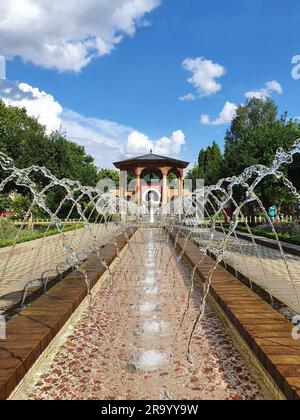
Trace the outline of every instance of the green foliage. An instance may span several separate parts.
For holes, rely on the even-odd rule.
[[[115,170],[107,168],[103,168],[99,170],[98,175],[98,180],[100,180],[109,179],[113,181],[117,190],[119,187],[119,172]]]
[[[26,110],[16,107],[6,106],[0,98],[0,151],[6,154],[13,159],[17,167],[22,168],[33,166],[45,167],[58,179],[68,178],[80,182],[84,185],[92,186],[96,186],[98,179],[98,172],[92,157],[86,154],[84,148],[66,139],[65,135],[59,132],[54,132],[48,135],[44,126],[39,123],[38,120],[27,115]],[[9,204],[9,209],[19,218],[24,217],[31,204],[32,198],[28,190],[11,183],[6,186],[5,193],[15,189],[18,194],[16,198]],[[46,200],[51,210],[55,212],[66,193],[57,187],[48,192]],[[42,174],[32,176],[34,182],[40,187],[44,187],[48,182]],[[71,203],[64,203],[61,211],[59,217],[66,216],[71,208]],[[35,205],[32,211],[34,217],[49,217]],[[0,195],[0,212],[7,204]],[[0,180],[7,176],[0,168]]]
[[[11,221],[7,219],[3,219],[0,223],[0,248],[2,248],[14,245],[15,241],[18,244],[47,237],[52,236],[59,234],[58,230],[53,226],[48,230],[45,228],[41,228],[33,230],[27,229],[22,230],[19,236],[16,241],[18,229]],[[64,233],[83,228],[85,226],[82,224],[75,224],[62,227]]]
[[[18,230],[17,228],[11,220],[7,218],[2,218],[4,219],[0,219],[0,240],[12,240],[16,237]]]
[[[300,154],[298,154],[294,156],[294,161],[292,165],[288,168],[288,179],[291,181],[298,191],[300,191]]]
[[[212,185],[216,184],[218,180],[222,177],[222,165],[223,159],[221,151],[217,143],[214,141],[211,146],[206,149],[201,149],[198,159],[198,163],[194,167],[187,175],[187,179],[193,179],[193,188],[195,188],[197,179],[204,179],[206,185]]]
[[[224,158],[216,142],[206,149],[202,149],[199,154],[198,162],[186,177],[193,180],[193,188],[196,188],[196,179],[204,179],[206,185],[216,184],[219,179],[231,176],[238,176],[247,168],[253,165],[260,165],[271,166],[278,148],[282,148],[287,151],[291,149],[296,140],[300,138],[300,124],[295,120],[288,118],[287,112],[279,117],[277,107],[273,101],[254,98],[237,108],[236,114],[225,136]],[[295,202],[295,198],[284,184],[274,176],[270,176],[261,181],[255,191],[266,209],[274,204],[283,211],[289,212]],[[294,157],[294,163],[282,169],[287,177],[299,192],[300,189],[300,153]],[[250,217],[251,223],[260,210],[254,202],[245,206],[244,213]],[[238,203],[245,198],[245,189],[237,186],[234,190],[234,197]],[[288,240],[297,242],[297,238],[293,238]],[[273,235],[269,231],[268,235]]]
[[[236,114],[225,137],[224,166],[224,175],[229,176],[240,175],[248,166],[260,164],[270,166],[272,163],[277,150],[281,147],[285,150],[289,150],[300,136],[300,125],[294,120],[288,118],[286,113],[279,117],[277,108],[275,104],[272,100],[264,100],[253,98],[244,105],[238,107]],[[280,206],[286,203],[291,203],[294,199],[285,187],[274,177],[270,177],[261,182],[256,192],[260,197],[266,208],[273,204]],[[296,162],[288,169],[283,168],[292,183],[299,188],[300,184],[299,179],[299,157],[296,157]]]
[[[295,245],[300,245],[300,234],[293,231],[291,233],[285,232],[286,233],[277,232],[278,237],[280,241],[288,243]],[[261,236],[266,238],[273,239],[277,239],[275,235],[270,228],[271,227],[257,227],[255,228],[251,228],[251,231],[253,235]],[[249,233],[247,228],[244,226],[239,225],[238,229],[236,230],[243,232]],[[276,224],[275,227],[276,229]]]
[[[9,197],[2,194],[0,194],[0,212],[4,212],[10,209],[11,207],[11,199]]]
[[[173,182],[171,181],[175,181],[177,180],[177,176],[173,173],[171,173],[173,172],[169,173],[167,179],[168,177],[168,181]]]
[[[192,180],[192,187],[194,191],[197,187],[197,180],[202,180],[203,178],[203,172],[201,168],[196,164],[191,170],[187,173],[186,178]]]
[[[206,185],[215,185],[222,176],[222,163],[223,159],[221,151],[217,143],[213,141],[212,145],[205,150],[202,149],[199,154],[198,164],[200,171],[203,175],[204,180]]]
[[[28,195],[22,195],[18,194],[12,199],[11,204],[11,210],[16,218],[23,218],[29,209],[31,205],[32,201],[31,197]]]
[[[86,154],[84,148],[66,139],[65,135],[59,132],[54,132],[50,135],[47,134],[45,127],[40,124],[36,118],[28,116],[25,109],[16,107],[6,106],[0,99],[0,151],[6,154],[15,161],[16,166],[20,168],[28,167],[34,165],[45,167],[53,173],[58,179],[67,178],[80,181],[83,185],[95,186],[98,180],[97,170],[92,157]]]
[[[238,107],[230,128],[227,132],[225,138],[224,165],[225,175],[231,176],[241,174],[248,166],[259,164],[270,166],[272,162],[276,152],[279,147],[289,150],[300,135],[300,125],[293,120],[287,118],[287,114],[277,117],[278,111],[275,103],[271,100],[264,100],[253,98],[244,105]]]

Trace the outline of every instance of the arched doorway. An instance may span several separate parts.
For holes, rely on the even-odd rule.
[[[174,201],[180,194],[181,173],[180,172],[177,168],[171,168],[168,172],[168,179],[169,193],[168,202],[171,204],[169,205],[174,207]],[[171,207],[171,211],[172,213],[172,209]]]
[[[162,197],[162,183],[163,175],[161,171],[157,168],[150,167],[144,169],[141,173],[140,180],[141,178],[141,190],[142,202],[147,208],[150,198],[156,202],[156,205],[161,205]]]
[[[159,207],[161,204],[161,194],[157,189],[151,188],[147,190],[146,189],[142,197],[142,203],[149,211],[151,206]]]

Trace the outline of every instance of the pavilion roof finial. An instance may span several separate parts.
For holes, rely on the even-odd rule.
[[[150,149],[150,154],[154,153],[153,152],[153,149]]]

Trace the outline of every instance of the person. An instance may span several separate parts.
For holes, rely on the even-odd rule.
[[[271,206],[270,206],[268,210],[268,214],[272,221],[275,221],[277,216],[277,208],[275,204]]]

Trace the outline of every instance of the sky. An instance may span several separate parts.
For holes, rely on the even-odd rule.
[[[271,98],[277,103],[280,113],[287,111],[290,117],[299,117],[300,69],[300,0],[86,0],[82,3],[75,0],[54,0],[47,2],[36,0],[0,0],[0,96],[8,104],[25,107],[30,115],[38,117],[49,133],[53,130],[62,130],[71,139],[84,146],[99,167],[111,167],[114,161],[147,153],[152,149],[156,153],[195,162],[200,149],[209,146],[214,139],[223,148],[225,133],[234,115],[236,107],[252,97]]]

